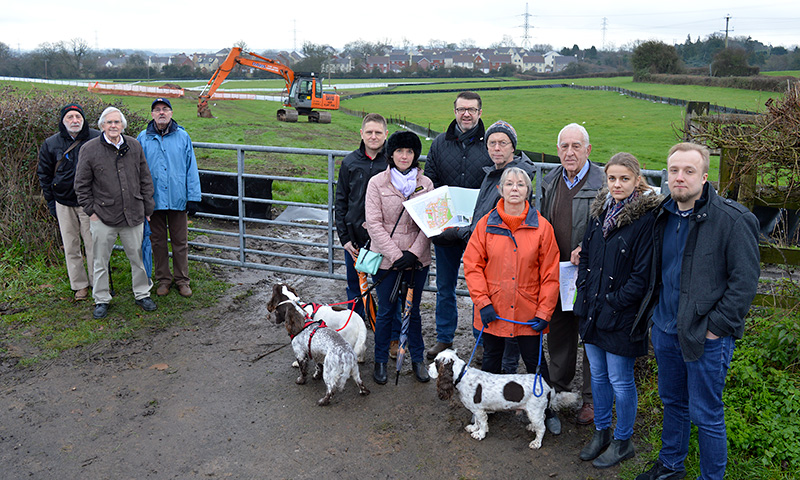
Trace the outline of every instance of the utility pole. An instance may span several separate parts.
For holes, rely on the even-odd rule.
[[[602,29],[602,50],[606,50],[605,46],[606,44],[606,38],[607,22],[607,18],[603,16]]]
[[[725,18],[726,19],[725,36],[725,40],[724,44],[726,50],[728,47],[729,25],[729,21],[731,17],[728,13]]]
[[[523,37],[522,38],[522,42],[521,46],[527,50],[530,46],[530,40],[529,29],[533,27],[529,23],[529,17],[533,16],[529,14],[528,5],[526,1],[526,9],[524,15],[523,13],[524,18],[524,22],[522,26],[524,31]]]
[[[296,27],[296,19],[294,19],[293,22],[293,51],[296,52],[297,52],[296,33],[297,32]]]

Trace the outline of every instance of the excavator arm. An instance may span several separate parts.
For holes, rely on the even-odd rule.
[[[283,106],[296,108],[294,110],[281,108],[277,112],[278,121],[296,122],[299,114],[308,117],[309,122],[324,123],[331,123],[331,112],[318,110],[338,110],[340,98],[337,94],[326,93],[322,92],[322,82],[312,74],[296,74],[291,68],[274,60],[266,58],[251,52],[243,53],[241,47],[233,47],[223,62],[216,70],[199,95],[198,106],[198,116],[205,118],[213,118],[207,103],[237,64],[262,70],[281,76],[285,82],[287,96]]]
[[[279,62],[266,58],[251,52],[247,52],[244,57],[241,47],[233,47],[226,58],[214,73],[201,92],[199,96],[198,105],[198,116],[206,118],[211,118],[210,110],[208,107],[208,101],[222,84],[233,69],[238,64],[255,68],[279,75],[283,78],[286,84],[286,91],[288,94],[295,77],[293,70]]]

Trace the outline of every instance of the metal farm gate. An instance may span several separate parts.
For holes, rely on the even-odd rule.
[[[234,207],[236,214],[198,213],[190,229],[190,245],[195,248],[189,258],[194,261],[342,280],[346,278],[341,268],[344,264],[342,250],[335,232],[334,213],[336,175],[335,162],[350,153],[350,151],[194,142],[194,148],[236,151],[237,172],[225,172],[201,170],[201,175],[210,174],[235,181],[236,194],[203,193],[204,202],[211,200],[230,202]],[[245,152],[261,152],[322,157],[327,160],[327,179],[245,174]],[[247,181],[276,182],[299,182],[325,185],[327,190],[327,204],[283,201],[273,199],[271,194],[258,197],[245,195]],[[327,221],[288,221],[247,216],[248,208],[255,205],[270,206],[302,207],[319,210]],[[541,199],[541,177],[559,164],[536,163],[535,187],[538,206]],[[666,171],[644,170],[651,184],[666,185]],[[434,262],[430,271],[430,277],[436,274]],[[434,281],[426,289],[436,291]],[[457,290],[459,295],[468,295],[467,290]]]

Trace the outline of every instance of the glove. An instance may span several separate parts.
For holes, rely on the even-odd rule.
[[[406,270],[411,269],[415,267],[418,260],[418,257],[413,253],[409,251],[402,251],[402,257],[394,262],[392,266],[393,269],[402,270]]]
[[[431,237],[431,242],[439,246],[453,246],[458,244],[461,242],[461,238],[458,232],[458,227],[450,227],[443,230],[441,234]]]
[[[491,322],[497,319],[496,313],[494,308],[491,304],[481,308],[480,312],[481,320],[484,326],[484,327],[488,327]]]
[[[187,201],[187,207],[188,215],[190,216],[194,216],[197,212],[199,210],[200,202],[191,201]]]
[[[531,326],[535,331],[540,332],[544,330],[549,324],[549,322],[538,317],[535,317],[531,322]]]

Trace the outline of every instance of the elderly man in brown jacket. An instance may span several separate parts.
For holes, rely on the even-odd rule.
[[[151,285],[144,266],[142,256],[143,225],[154,209],[154,188],[150,172],[141,145],[132,137],[122,134],[128,123],[119,108],[108,107],[103,112],[98,122],[102,135],[87,142],[82,148],[80,161],[77,168],[74,185],[79,204],[90,218],[90,230],[92,235],[94,259],[93,265],[94,275],[93,297],[95,301],[94,318],[104,318],[107,314],[110,301],[108,264],[113,246],[118,235],[131,264],[132,284],[136,304],[146,311],[154,311],[157,307],[149,292]]]

